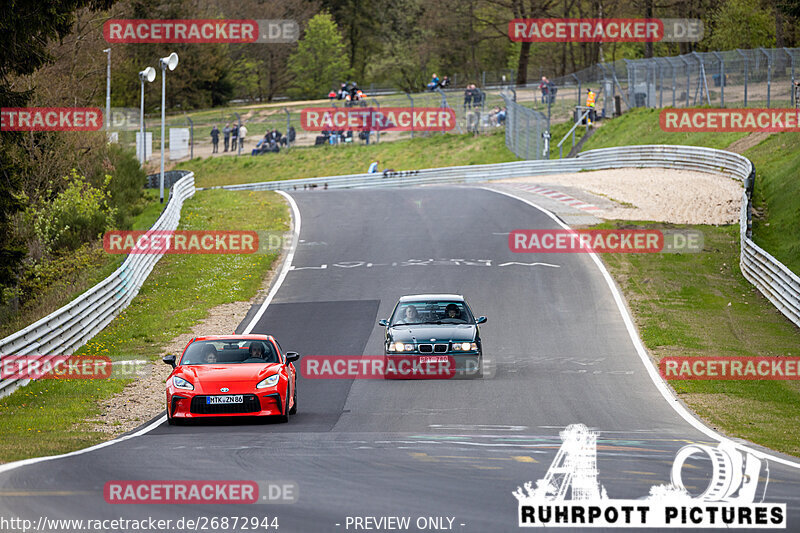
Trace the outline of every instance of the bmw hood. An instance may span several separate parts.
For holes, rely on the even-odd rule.
[[[471,342],[475,340],[477,326],[468,324],[452,324],[432,325],[427,324],[423,325],[401,325],[390,328],[391,339],[397,342],[419,343],[442,342]]]

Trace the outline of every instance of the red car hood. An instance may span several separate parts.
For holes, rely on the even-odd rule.
[[[236,364],[213,364],[180,366],[175,375],[183,378],[194,384],[205,387],[219,385],[223,386],[238,383],[249,383],[253,386],[263,379],[280,371],[281,363],[269,363],[265,364],[251,363],[238,363]]]

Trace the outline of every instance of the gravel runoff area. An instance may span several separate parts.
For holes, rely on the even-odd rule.
[[[141,376],[128,383],[123,391],[100,403],[101,414],[96,418],[89,420],[91,429],[109,434],[110,437],[116,437],[136,428],[165,410],[165,381],[173,369],[159,359],[145,366]],[[203,335],[226,335],[234,332],[252,306],[263,302],[267,295],[274,279],[286,258],[284,253],[274,261],[255,297],[249,301],[242,301],[224,304],[210,309],[207,317],[192,328],[192,331],[177,336],[162,348],[162,355],[173,354],[180,355],[191,338]]]
[[[532,183],[553,188],[568,187],[579,189],[613,202],[613,206],[591,213],[599,218],[612,219],[667,222],[679,224],[709,224],[716,225],[731,224],[738,221],[742,191],[742,184],[734,179],[713,174],[700,172],[654,168],[626,168],[553,175],[533,176],[499,181],[499,183]],[[607,206],[609,202],[598,202],[598,207]]]

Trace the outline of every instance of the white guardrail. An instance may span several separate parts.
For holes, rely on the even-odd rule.
[[[229,190],[296,190],[310,187],[322,189],[392,187],[447,183],[470,183],[527,176],[619,168],[639,168],[654,167],[698,171],[719,174],[744,182],[740,222],[740,267],[745,278],[758,288],[787,318],[800,328],[800,277],[752,241],[750,229],[750,197],[754,186],[755,170],[749,159],[731,152],[701,147],[663,145],[647,145],[606,148],[581,152],[576,158],[555,160],[531,160],[497,164],[454,167],[385,173],[348,175],[265,182],[217,187]]]
[[[70,355],[99,332],[133,300],[147,277],[163,254],[130,254],[115,272],[68,304],[16,333],[0,340],[0,358],[13,355],[41,356],[42,363],[56,355]],[[189,172],[173,185],[167,206],[150,230],[176,230],[179,221],[183,202],[195,194],[194,174]],[[29,383],[28,379],[0,379],[0,396],[4,396],[18,387]]]
[[[744,182],[740,224],[741,247],[740,260],[741,272],[788,318],[800,328],[800,278],[750,239],[750,201],[755,173],[752,163],[744,157],[734,153],[707,148],[683,146],[652,145],[607,148],[582,152],[576,158],[547,161],[535,160],[486,165],[464,166],[378,174],[360,174],[265,182],[215,187],[230,190],[296,190],[305,188],[367,188],[409,186],[451,183],[472,183],[527,176],[619,168],[666,168],[699,171],[720,174]],[[161,255],[130,255],[116,272],[69,304],[26,328],[0,341],[0,355],[70,354],[104,328],[133,299]],[[194,175],[190,173],[175,184],[168,205],[151,230],[173,230],[177,228],[183,201],[195,193]],[[0,396],[27,381],[0,380]]]

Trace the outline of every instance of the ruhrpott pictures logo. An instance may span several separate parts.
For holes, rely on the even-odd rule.
[[[642,499],[611,499],[600,482],[597,464],[597,434],[582,424],[572,424],[560,432],[562,444],[544,478],[526,483],[512,492],[518,501],[518,523],[520,527],[624,527],[701,529],[706,528],[758,528],[786,529],[786,503],[763,503],[764,493],[756,504],[762,461],[749,453],[743,453],[730,444],[723,443],[716,447],[700,444],[690,444],[678,450],[671,471],[670,484],[652,486],[649,495]],[[705,490],[696,497],[691,495],[681,478],[685,461],[695,455],[706,456],[713,464],[713,474]],[[768,468],[765,473],[764,494],[769,480]]]

